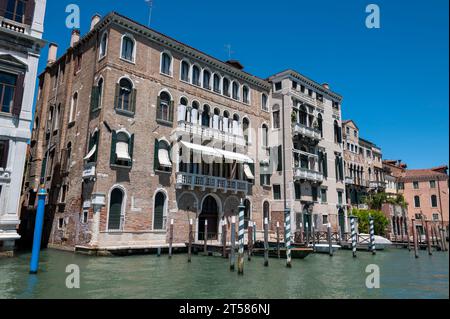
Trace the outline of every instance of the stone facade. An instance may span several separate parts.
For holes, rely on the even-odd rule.
[[[183,245],[188,240],[189,224],[192,220],[196,240],[203,240],[206,221],[210,241],[218,243],[222,234],[222,223],[226,223],[229,237],[231,217],[237,214],[242,202],[246,222],[254,221],[258,240],[262,238],[264,217],[269,218],[272,237],[278,223],[283,234],[285,208],[290,208],[294,231],[304,224],[304,218],[315,221],[319,230],[329,221],[335,229],[346,230],[345,186],[343,173],[336,179],[336,169],[339,157],[343,169],[341,134],[341,96],[294,71],[283,72],[264,80],[243,71],[242,65],[236,61],[223,62],[115,13],[102,18],[94,16],[90,32],[81,38],[76,30],[72,33],[71,47],[56,61],[56,46],[51,46],[48,66],[39,78],[41,90],[36,105],[36,119],[45,119],[33,130],[29,164],[25,185],[24,209],[32,214],[35,204],[35,195],[42,182],[48,191],[46,236],[50,244],[56,247],[86,250],[143,249],[167,245],[170,224],[174,223],[174,244]],[[274,185],[281,191],[286,184],[286,204],[274,196]],[[301,106],[308,109],[304,126],[299,113]],[[300,91],[303,86],[311,91],[312,97]],[[303,167],[304,159],[306,153],[308,169]],[[295,194],[299,186],[302,195]],[[313,195],[313,186],[319,194]]]
[[[20,222],[19,217],[20,197],[28,143],[30,136],[30,129],[32,118],[32,110],[39,55],[41,49],[45,44],[42,38],[46,0],[34,0],[20,1],[21,6],[17,6],[15,0],[0,0],[0,142],[0,250],[10,254],[15,246],[15,240],[20,238],[17,231]]]
[[[381,149],[371,142],[360,137],[360,132],[355,122],[351,120],[348,120],[343,122],[343,138],[344,148],[345,170],[345,180],[347,192],[347,201],[349,206],[354,207],[367,208],[363,201],[363,197],[374,192],[385,191],[386,187],[386,183],[384,174]]]
[[[283,163],[276,168],[271,181],[274,187],[280,186],[280,195],[275,194],[279,191],[273,188],[274,196],[271,210],[281,212],[286,208],[290,210],[292,223],[292,228],[294,232],[311,228],[314,222],[316,230],[326,230],[327,224],[331,223],[333,230],[337,232],[339,225],[342,232],[347,230],[347,213],[345,205],[345,186],[342,172],[343,166],[343,156],[341,128],[341,105],[342,97],[330,90],[327,84],[321,85],[305,77],[294,71],[289,70],[275,75],[269,79],[272,83],[272,122],[270,143],[281,147],[280,158]]]

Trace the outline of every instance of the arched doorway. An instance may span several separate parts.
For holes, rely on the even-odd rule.
[[[122,227],[122,211],[123,199],[124,195],[122,190],[119,188],[114,188],[110,196],[108,227],[108,230],[120,230]]]
[[[204,200],[202,206],[202,210],[199,219],[198,225],[199,229],[198,234],[198,240],[204,240],[205,219],[206,220],[208,225],[207,228],[208,232],[207,239],[212,240],[217,240],[218,236],[218,223],[219,211],[217,202],[215,198],[211,196],[207,196]]]

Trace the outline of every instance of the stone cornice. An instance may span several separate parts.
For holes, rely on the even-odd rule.
[[[194,59],[240,80],[254,85],[266,91],[270,91],[271,86],[269,82],[233,67],[217,59],[191,47],[176,40],[160,33],[115,12],[112,12],[99,22],[96,27],[79,41],[82,43],[90,38],[95,32],[109,24],[115,24],[127,29],[131,32],[139,34],[156,43]]]
[[[312,87],[323,94],[326,95],[336,101],[340,102],[344,99],[343,98],[342,96],[329,90],[325,88],[320,84],[310,79],[296,71],[290,69],[276,74],[270,77],[269,76],[269,81],[273,81],[274,79],[281,78],[289,77],[291,79],[295,79],[300,81]]]

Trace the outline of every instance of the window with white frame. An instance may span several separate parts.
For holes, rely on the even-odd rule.
[[[129,36],[123,36],[122,40],[121,53],[121,58],[128,61],[133,62],[134,62],[135,52],[135,41]]]

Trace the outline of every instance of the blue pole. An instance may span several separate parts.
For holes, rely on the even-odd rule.
[[[36,216],[34,233],[32,253],[30,265],[30,274],[37,274],[39,265],[39,257],[41,242],[43,226],[44,219],[45,205],[45,201],[47,194],[45,189],[41,188],[38,194],[38,201],[37,212]]]

